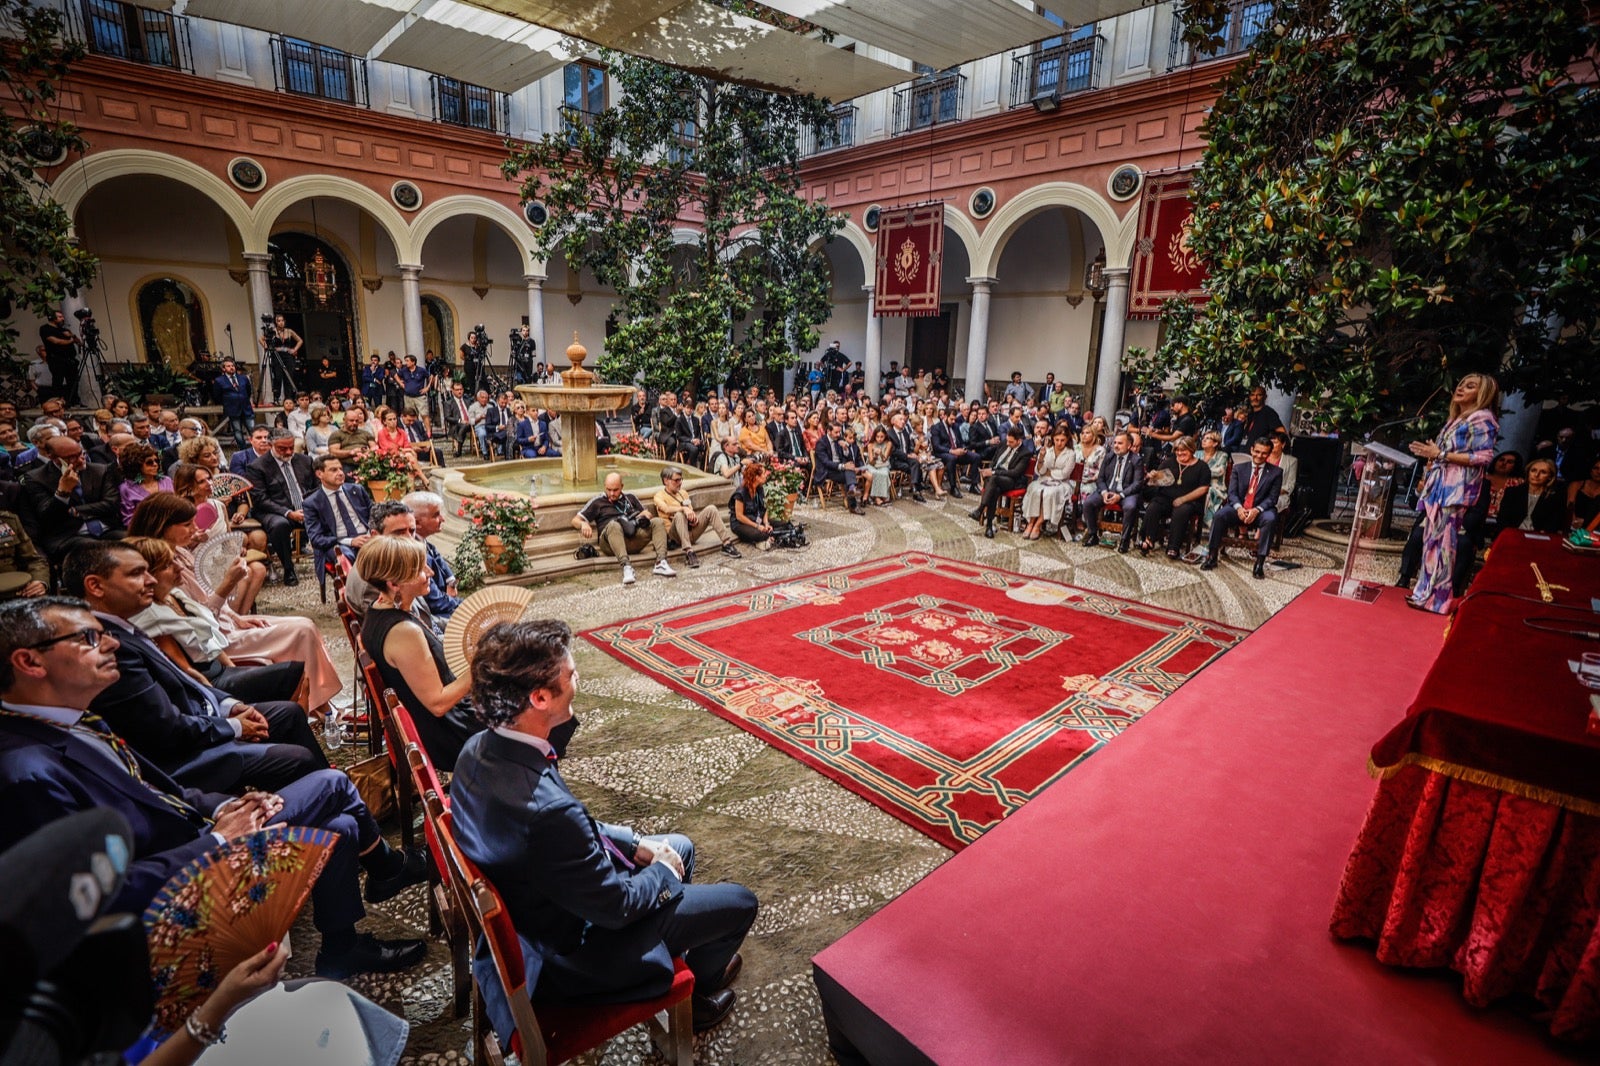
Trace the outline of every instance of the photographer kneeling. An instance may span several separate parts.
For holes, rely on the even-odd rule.
[[[661,518],[647,515],[637,497],[623,491],[621,474],[612,472],[605,477],[603,493],[592,498],[573,518],[572,524],[587,541],[598,537],[602,550],[621,561],[623,585],[633,584],[636,580],[630,557],[631,552],[642,551],[648,543],[657,560],[652,572],[657,576],[672,577],[677,574],[667,561],[667,523]]]

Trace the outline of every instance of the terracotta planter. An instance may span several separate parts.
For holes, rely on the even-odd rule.
[[[370,496],[374,503],[383,502],[388,499],[387,481],[383,480],[373,480],[367,482],[367,486]]]
[[[483,550],[485,570],[488,574],[497,575],[503,575],[509,573],[509,564],[502,560],[507,547],[502,538],[493,534],[489,534],[484,537]]]
[[[792,514],[799,498],[799,493],[788,493],[786,497],[790,513]]]

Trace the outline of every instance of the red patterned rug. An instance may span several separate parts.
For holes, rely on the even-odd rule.
[[[922,553],[905,553],[715,598],[584,633],[589,641],[840,782],[939,842],[956,849],[971,842],[1129,725],[1246,634],[1244,630],[1050,581]]]

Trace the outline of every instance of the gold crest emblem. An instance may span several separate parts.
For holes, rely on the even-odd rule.
[[[1169,263],[1176,273],[1189,274],[1198,272],[1201,268],[1199,259],[1192,249],[1190,241],[1193,216],[1191,212],[1184,220],[1178,231],[1172,237],[1169,242],[1168,253]]]
[[[907,238],[903,243],[893,261],[896,274],[902,284],[909,284],[917,274],[921,260],[921,255],[912,239]]]

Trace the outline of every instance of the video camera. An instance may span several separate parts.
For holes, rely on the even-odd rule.
[[[93,311],[87,308],[81,308],[73,313],[78,322],[84,346],[92,352],[98,352],[100,348],[100,329],[95,321]]]

